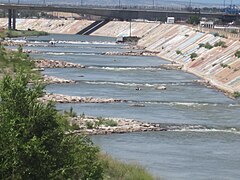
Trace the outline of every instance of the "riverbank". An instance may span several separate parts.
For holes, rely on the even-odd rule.
[[[21,37],[32,36],[41,36],[48,35],[48,33],[43,31],[27,30],[2,30],[0,33],[0,38],[4,39],[7,38]]]

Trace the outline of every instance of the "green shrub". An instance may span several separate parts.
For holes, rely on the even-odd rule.
[[[233,93],[233,97],[238,98],[240,97],[240,92],[238,91],[237,91]]]
[[[64,111],[64,114],[70,117],[77,117],[77,113],[73,111],[73,110],[72,106],[69,111]]]
[[[0,97],[1,101],[0,106],[0,160],[0,171],[1,179],[102,179],[103,175],[102,166],[98,158],[99,148],[95,147],[88,137],[84,136],[65,133],[62,127],[62,123],[58,120],[60,116],[52,103],[43,104],[37,99],[42,95],[43,87],[40,85],[34,85],[30,87],[28,86],[29,79],[28,75],[24,73],[16,74],[13,79],[11,76],[5,76],[0,83]]]
[[[113,127],[118,125],[119,124],[115,121],[110,119],[106,119],[101,117],[99,117],[97,118],[98,122],[95,122],[95,126],[97,127],[100,126],[100,125]]]
[[[94,127],[94,123],[89,121],[87,121],[86,124],[87,129],[93,129]]]
[[[190,56],[191,59],[193,59],[197,57],[198,55],[196,53],[192,53]]]
[[[6,72],[14,74],[15,73],[19,71],[21,71],[21,72],[29,75],[30,77],[31,75],[31,79],[40,79],[40,73],[37,71],[35,71],[31,70],[35,67],[33,61],[30,59],[28,54],[22,52],[22,47],[20,46],[18,47],[18,51],[7,51],[4,47],[0,45],[0,73],[6,73]]]
[[[212,49],[214,47],[207,42],[204,46],[206,49]]]
[[[225,42],[223,41],[219,41],[215,43],[214,46],[214,47],[218,47],[221,46],[222,48],[226,48],[227,47]]]
[[[100,158],[103,163],[104,179],[105,180],[151,180],[156,179],[148,173],[144,168],[136,164],[129,164],[123,163],[119,161],[115,160],[110,157],[106,155],[100,155]]]
[[[231,30],[231,33],[236,34],[238,34],[237,30]]]
[[[200,43],[199,46],[200,48],[205,46],[205,44],[204,43]]]
[[[235,54],[236,57],[240,58],[240,50],[238,50]]]
[[[229,67],[227,68],[231,68],[229,65],[221,63],[220,66],[224,68]]]
[[[187,20],[187,23],[191,24],[196,25],[200,23],[200,17],[196,15],[192,16]]]
[[[0,32],[0,36],[1,38],[10,37],[10,38],[12,37],[16,37],[31,36],[39,36],[48,35],[48,33],[41,31],[32,31],[20,30],[22,31],[14,30],[6,30],[2,32]]]
[[[176,54],[182,54],[182,53],[179,49],[178,51],[177,49]]]

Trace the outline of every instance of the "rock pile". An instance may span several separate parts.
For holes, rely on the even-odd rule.
[[[53,76],[43,75],[43,82],[46,83],[54,83],[58,84],[65,83],[75,83],[75,81],[61,78],[55,77]]]
[[[59,103],[110,103],[123,102],[127,102],[124,100],[109,98],[100,98],[88,97],[72,96],[60,94],[45,94],[44,96],[39,99],[43,102],[51,101]]]
[[[78,64],[68,62],[64,61],[50,60],[42,59],[44,60],[34,60],[35,64],[36,67],[39,68],[85,68],[85,66]]]
[[[127,51],[129,52],[107,52],[102,54],[104,55],[119,56],[154,56],[160,52],[143,51],[139,52]]]
[[[104,134],[121,133],[139,132],[154,131],[164,131],[168,130],[160,125],[161,124],[149,123],[143,122],[131,119],[122,119],[118,118],[104,119],[105,122],[110,121],[116,123],[112,126],[101,124],[98,123],[104,118],[88,117],[83,116],[85,117],[77,116],[79,117],[74,117],[70,118],[70,125],[74,125],[75,129],[72,133],[82,133],[90,135],[100,135]],[[88,125],[91,124],[91,126]]]

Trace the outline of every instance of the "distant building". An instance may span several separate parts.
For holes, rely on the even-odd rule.
[[[175,18],[173,17],[167,17],[167,22],[165,23],[170,24],[174,24],[175,22]]]
[[[200,25],[201,27],[210,28],[214,28],[214,22],[212,21],[200,21]]]

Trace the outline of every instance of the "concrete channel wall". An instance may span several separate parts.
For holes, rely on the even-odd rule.
[[[55,20],[49,19],[17,19],[16,25],[17,29],[22,30],[27,30],[28,28],[33,30],[44,31],[50,33],[54,33],[59,34],[57,33],[64,34],[75,34],[77,33],[88,26],[94,22],[95,21],[83,20],[66,19],[62,18],[64,19],[53,19]],[[7,24],[8,22],[7,18],[0,18],[0,27],[7,28]]]
[[[146,50],[157,52],[158,56],[168,60],[177,62],[183,65],[183,69],[187,71],[195,74],[209,81],[213,85],[225,91],[231,92],[240,91],[240,58],[235,57],[235,53],[240,49],[240,44],[238,36],[234,35],[232,36],[224,34],[227,38],[225,38],[218,36],[214,36],[214,30],[204,32],[197,27],[192,27],[184,25],[174,24],[162,24],[150,22],[132,22],[131,27],[131,35],[141,37],[138,43],[138,46]],[[113,22],[108,22],[108,24],[94,32],[93,35],[119,36],[129,33],[129,22]],[[220,46],[214,47],[214,44],[221,41],[225,42],[224,47]],[[206,44],[208,43],[214,48],[210,49],[205,48],[200,44]],[[189,57],[194,53],[198,56],[194,58]],[[222,32],[216,31],[220,33]]]

